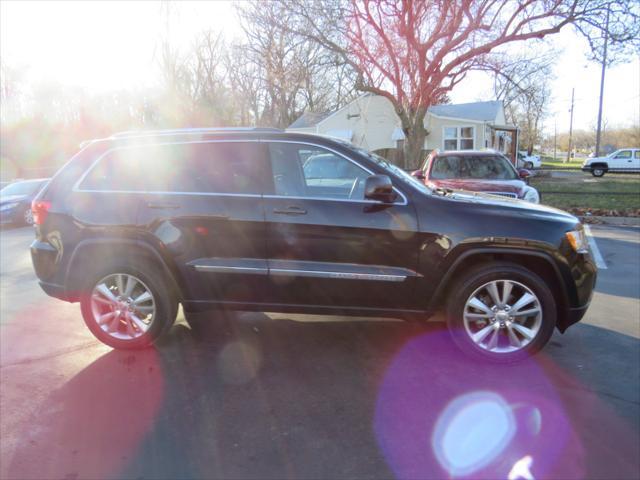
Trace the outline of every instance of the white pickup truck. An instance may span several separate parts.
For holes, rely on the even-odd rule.
[[[640,173],[640,148],[623,148],[615,151],[604,157],[599,157],[589,158],[582,164],[582,171],[589,172],[595,177],[601,177],[606,173]]]
[[[541,160],[540,156],[536,155],[530,155],[525,151],[518,151],[518,167],[528,169],[541,168]]]

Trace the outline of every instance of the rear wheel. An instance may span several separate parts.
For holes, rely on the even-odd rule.
[[[508,363],[524,359],[541,349],[548,342],[556,323],[556,304],[551,292],[543,280],[536,274],[518,265],[509,263],[483,265],[474,269],[459,279],[453,287],[447,306],[447,320],[449,328],[455,342],[465,353],[495,362]]]
[[[151,344],[174,323],[177,310],[177,303],[170,290],[162,279],[162,275],[149,266],[141,265],[122,265],[103,268],[90,276],[85,283],[84,291],[81,297],[81,309],[85,323],[95,336],[102,342],[116,349],[142,348]]]
[[[525,164],[525,168],[528,169],[533,169],[534,167],[533,163],[531,161],[527,161]]]

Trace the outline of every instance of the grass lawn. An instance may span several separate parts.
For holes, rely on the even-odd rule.
[[[542,168],[561,168],[580,169],[585,159],[583,158],[572,159],[570,162],[565,163],[566,157],[561,157],[557,156],[555,159],[550,156],[541,156],[542,164]]]
[[[548,205],[567,210],[575,208],[586,209],[619,210],[627,213],[640,210],[640,176],[627,175],[618,177],[612,175],[601,179],[586,178],[571,182],[560,179],[540,178],[531,180],[531,185],[539,190],[542,196],[542,203]],[[547,193],[549,192],[567,192],[565,193]]]

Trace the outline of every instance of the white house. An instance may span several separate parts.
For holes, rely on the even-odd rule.
[[[424,124],[428,133],[423,149],[463,150],[489,148],[498,149],[514,159],[517,149],[517,127],[506,124],[502,101],[487,101],[470,103],[437,105],[429,108]],[[396,114],[390,101],[384,97],[371,94],[364,94],[333,113],[305,113],[286,129],[290,131],[312,133],[343,138],[370,151],[381,151],[385,153],[392,149],[402,149],[405,136],[400,127],[400,120]]]

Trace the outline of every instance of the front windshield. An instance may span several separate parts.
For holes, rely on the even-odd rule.
[[[431,171],[430,178],[435,179],[467,179],[490,180],[514,180],[518,179],[517,173],[506,158],[496,155],[483,155],[479,156],[457,155],[448,155],[435,158]]]
[[[423,183],[406,172],[406,171],[377,154],[369,152],[361,148],[349,144],[349,147],[364,155],[381,167],[392,174],[394,177],[398,178],[410,186],[419,190],[424,193],[431,193],[431,190]]]
[[[26,181],[22,182],[16,182],[6,186],[0,192],[0,196],[23,195],[30,195],[34,193],[43,185],[44,181]]]

